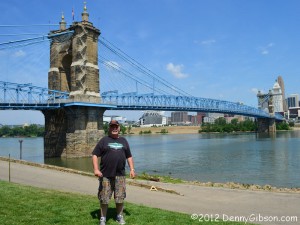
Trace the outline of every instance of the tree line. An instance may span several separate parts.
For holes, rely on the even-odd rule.
[[[232,119],[230,123],[227,123],[225,118],[221,117],[215,120],[214,124],[208,123],[203,123],[200,128],[199,132],[228,132],[226,133],[242,131],[240,132],[249,131],[253,131],[253,132],[257,130],[257,126],[256,122],[248,119],[244,121],[239,122],[236,118]],[[39,126],[35,124],[31,125],[22,127],[14,127],[4,126],[0,128],[0,137],[16,137],[20,136],[25,137],[44,137],[45,127],[43,126]],[[276,124],[276,130],[289,130],[293,124],[289,124],[285,122],[281,122]],[[131,133],[132,126],[125,127],[122,123],[120,126],[120,132],[122,135]],[[108,123],[104,123],[103,127],[105,134],[108,134]],[[160,133],[168,133],[167,131]]]
[[[227,123],[225,118],[221,117],[217,119],[216,119],[214,123],[215,124],[207,123],[203,123],[199,132],[228,132],[226,133],[235,132],[241,132],[250,131],[252,132],[257,131],[257,124],[255,121],[248,119],[239,122],[237,118],[232,119],[230,123]],[[289,124],[285,122],[280,122],[282,123],[276,123],[276,129],[279,130],[289,130],[290,128]]]
[[[4,126],[0,128],[0,137],[15,137],[19,136],[26,137],[42,137],[44,134],[45,129],[42,125],[42,127],[35,124],[32,124],[32,125],[21,127],[14,127]]]

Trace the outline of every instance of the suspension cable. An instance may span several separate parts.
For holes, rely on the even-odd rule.
[[[169,88],[170,88],[178,93],[186,95],[191,96],[191,95],[177,87],[176,87],[169,82],[159,76],[141,64],[113,44],[103,37],[99,37],[101,38],[105,41],[100,40],[98,41],[111,51],[130,64],[134,66],[140,71],[148,76],[149,76],[162,83]],[[108,44],[104,43],[107,42]]]

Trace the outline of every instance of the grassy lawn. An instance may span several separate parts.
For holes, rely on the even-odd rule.
[[[74,225],[99,224],[99,203],[96,196],[84,195],[49,190],[0,181],[0,221],[1,225],[30,225],[66,224]],[[209,225],[207,224],[232,225],[243,224],[245,223],[223,222],[202,222],[191,220],[191,215],[172,212],[155,208],[151,208],[140,205],[125,203],[124,213],[127,224],[139,225],[148,224],[162,225],[179,224],[200,224]],[[114,219],[116,215],[113,202],[112,200],[108,212],[107,224],[117,224]]]

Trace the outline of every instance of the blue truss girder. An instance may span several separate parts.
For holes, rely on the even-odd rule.
[[[154,95],[153,93],[145,94],[139,94],[135,92],[120,94],[116,91],[110,91],[102,93],[102,100],[101,104],[75,103],[69,100],[69,93],[50,89],[33,86],[32,84],[20,84],[0,81],[0,110],[10,109],[17,110],[43,110],[57,108],[66,107],[78,104],[86,106],[102,107],[113,110],[151,110],[174,111],[212,112],[239,115],[262,118],[271,118],[271,116],[265,111],[238,103],[220,100],[187,96],[163,95]],[[279,114],[275,114],[275,119],[279,120],[283,120],[283,117]]]
[[[129,94],[103,93],[101,96],[104,103],[108,104],[112,104],[117,106],[116,110],[151,110],[174,111],[183,111],[206,112],[210,112],[230,114],[241,115],[253,117],[264,118],[270,118],[269,113],[259,109],[241,104],[227,101],[213,99],[185,96],[164,95],[144,94]],[[283,119],[278,115],[276,115],[275,118],[281,120]]]
[[[29,110],[34,109],[38,110],[50,108],[58,108],[69,98],[69,93],[55,90],[51,90],[46,88],[36,87],[29,83],[27,84],[20,84],[0,81],[0,109],[27,109]]]

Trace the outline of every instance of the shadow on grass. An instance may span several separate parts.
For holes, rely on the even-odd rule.
[[[116,208],[114,208],[108,207],[107,216],[106,221],[111,220],[109,219],[115,220],[117,215],[116,212]],[[100,210],[98,209],[95,210],[90,213],[90,214],[93,219],[97,219],[100,220]],[[123,213],[124,215],[128,216],[132,215],[125,209],[124,208]]]

